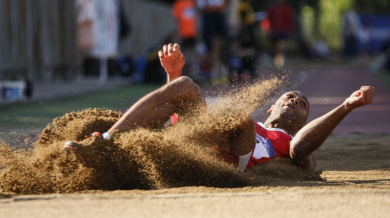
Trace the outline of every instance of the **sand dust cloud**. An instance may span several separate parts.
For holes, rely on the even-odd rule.
[[[246,173],[240,173],[231,165],[220,159],[214,150],[215,145],[222,145],[227,143],[226,132],[234,133],[237,127],[243,123],[252,112],[266,101],[283,83],[276,78],[267,80],[263,80],[228,93],[222,93],[221,97],[215,105],[209,105],[208,113],[200,112],[203,108],[198,108],[197,116],[186,115],[176,124],[159,130],[142,129],[126,132],[116,132],[110,140],[106,140],[96,137],[83,137],[97,131],[106,132],[123,114],[111,110],[90,109],[68,113],[61,117],[56,119],[44,129],[31,149],[12,149],[7,144],[0,142],[0,192],[9,192],[21,194],[64,193],[96,189],[103,190],[132,189],[154,189],[189,186],[236,187],[261,185],[265,178],[273,178],[291,180],[322,180],[318,172],[308,172],[294,166],[287,160],[274,160],[267,163],[255,166]],[[62,149],[64,143],[69,140],[77,141],[85,145],[92,145],[93,167],[87,167],[65,155]],[[229,96],[229,101],[224,100],[225,95]]]

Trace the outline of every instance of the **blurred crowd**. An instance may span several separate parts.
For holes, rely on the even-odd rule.
[[[228,0],[176,0],[173,6],[172,13],[177,20],[178,28],[178,32],[172,40],[180,44],[187,61],[187,65],[183,71],[192,77],[202,81],[221,82],[247,82],[254,78],[258,78],[258,73],[259,47],[256,33],[260,26],[258,20],[265,20],[266,24],[266,28],[269,32],[269,36],[272,42],[272,50],[270,53],[274,59],[275,66],[283,68],[284,62],[285,40],[293,36],[295,29],[294,18],[294,13],[290,5],[283,0],[277,0],[269,6],[268,10],[261,18],[257,18],[254,10],[251,4],[252,0],[226,1]]]
[[[3,5],[3,10],[11,13],[0,13],[0,25],[5,27],[0,33],[0,41],[3,49],[0,49],[0,88],[18,87],[15,92],[8,91],[3,99],[20,99],[20,87],[32,87],[32,83],[37,81],[70,80],[85,76],[99,76],[100,82],[104,83],[111,77],[128,79],[133,83],[153,82],[163,84],[166,80],[166,74],[161,66],[157,53],[165,43],[179,43],[186,58],[186,64],[182,73],[201,83],[227,83],[248,82],[263,75],[265,71],[282,72],[291,64],[323,60],[347,64],[367,64],[371,73],[390,71],[390,15],[390,2],[379,0],[366,1],[360,0],[320,0],[316,1],[282,0],[255,1],[249,0],[164,0],[173,4],[164,4],[159,0],[150,1],[100,0],[79,0],[69,1],[54,0],[41,2],[35,7],[31,7],[31,2],[13,1]],[[381,10],[379,4],[389,6]],[[371,11],[363,7],[372,6]]]
[[[131,76],[132,82],[153,82],[164,83],[166,78],[165,73],[160,64],[157,53],[161,48],[163,44],[178,43],[187,60],[182,73],[201,83],[225,83],[248,82],[261,76],[261,66],[270,67],[277,70],[284,69],[287,60],[298,57],[304,59],[321,60],[352,63],[366,63],[375,62],[372,71],[383,68],[387,65],[390,71],[390,39],[384,40],[383,31],[390,31],[389,27],[390,21],[389,17],[360,13],[357,5],[336,9],[329,7],[319,13],[319,6],[310,6],[305,3],[291,5],[292,1],[282,0],[270,0],[268,4],[259,11],[254,10],[252,0],[177,0],[172,4],[171,15],[176,21],[177,32],[165,35],[163,40],[156,39],[156,44],[146,49],[139,57],[122,56],[116,59],[116,66],[123,76]],[[120,37],[124,31],[128,36],[130,22],[126,20],[123,10],[120,10]],[[372,61],[373,57],[377,57],[380,52],[381,61]]]

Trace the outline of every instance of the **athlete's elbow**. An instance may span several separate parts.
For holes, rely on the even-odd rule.
[[[290,156],[292,160],[295,165],[300,167],[304,169],[313,170],[315,169],[315,165],[313,161],[312,157],[310,154],[306,154],[305,150],[300,146],[291,146],[290,151]]]
[[[303,156],[305,157],[296,158],[292,159],[294,164],[295,165],[304,169],[311,170],[315,170],[316,164],[312,157],[310,156]]]
[[[298,160],[302,159],[306,156],[302,145],[300,144],[291,143],[290,146],[290,157],[294,160]]]

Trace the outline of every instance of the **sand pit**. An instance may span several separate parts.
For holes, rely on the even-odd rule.
[[[321,177],[326,180],[320,181],[306,180],[302,177],[291,180],[284,179],[282,170],[279,176],[271,175],[259,185],[237,188],[183,187],[154,190],[133,190],[109,191],[95,190],[69,194],[32,195],[26,196],[0,194],[0,213],[6,217],[105,217],[109,216],[122,217],[149,217],[153,216],[164,217],[232,217],[243,216],[247,217],[261,214],[262,217],[280,216],[301,217],[325,216],[330,217],[388,217],[390,210],[390,151],[388,144],[390,136],[384,135],[348,135],[346,136],[331,136],[319,151],[319,158],[318,169],[322,170]]]
[[[319,160],[317,171],[306,171],[296,167],[288,160],[277,159],[254,167],[245,174],[237,173],[233,167],[216,157],[211,149],[216,142],[223,143],[223,138],[215,134],[212,140],[201,137],[191,137],[194,130],[201,136],[205,129],[217,130],[221,128],[234,129],[241,121],[230,122],[231,109],[222,108],[217,116],[206,117],[210,122],[202,122],[198,120],[190,120],[191,125],[198,128],[190,128],[188,123],[183,122],[164,130],[152,131],[144,129],[128,133],[119,133],[109,141],[99,141],[95,138],[83,139],[84,135],[94,131],[103,131],[120,117],[120,113],[96,109],[70,113],[55,121],[45,129],[33,150],[23,151],[12,151],[3,143],[0,147],[0,188],[0,213],[6,217],[105,217],[109,216],[124,217],[132,216],[141,217],[157,216],[162,217],[228,217],[261,215],[266,217],[287,214],[291,217],[333,216],[342,217],[362,217],[366,216],[385,217],[389,214],[390,194],[390,152],[388,135],[361,135],[331,136],[318,151]],[[65,140],[74,140],[97,144],[95,152],[98,160],[96,168],[87,168],[75,161],[71,161],[60,151]],[[244,107],[234,108],[244,113],[250,113],[264,100],[254,103],[252,98],[239,97]],[[269,94],[270,87],[265,87],[261,95]]]

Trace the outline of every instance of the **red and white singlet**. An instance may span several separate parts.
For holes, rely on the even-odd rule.
[[[254,149],[246,155],[238,156],[232,154],[224,150],[220,150],[220,155],[226,162],[231,163],[238,166],[238,170],[241,172],[245,172],[249,168],[260,163],[268,161],[274,158],[290,158],[290,143],[293,138],[292,136],[286,133],[283,129],[277,128],[267,128],[263,123],[259,122],[256,125],[256,143]],[[173,124],[178,121],[178,117],[175,113],[171,118],[166,125]],[[216,145],[216,150],[218,147]]]
[[[267,128],[264,124],[259,122],[260,123],[256,123],[256,144],[253,150],[247,154],[242,156],[235,156],[224,150],[222,150],[220,154],[225,161],[233,164],[237,165],[240,172],[245,172],[249,168],[255,165],[263,162],[268,161],[274,158],[290,158],[290,142],[293,137],[287,134],[283,129],[275,128]]]

